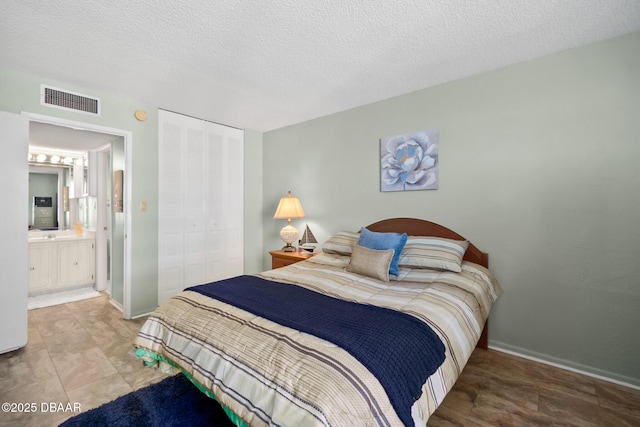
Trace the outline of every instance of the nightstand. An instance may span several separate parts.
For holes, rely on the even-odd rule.
[[[296,251],[297,252],[286,252],[279,250],[269,251],[272,257],[272,269],[280,268],[289,265],[305,260],[315,255],[317,253],[308,253]]]

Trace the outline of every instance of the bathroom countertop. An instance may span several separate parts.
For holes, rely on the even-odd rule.
[[[87,230],[82,235],[78,235],[75,230],[66,230],[44,231],[34,230],[28,232],[28,242],[32,243],[55,242],[81,240],[88,240],[95,239],[95,232]]]

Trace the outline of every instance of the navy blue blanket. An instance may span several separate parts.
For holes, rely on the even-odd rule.
[[[410,315],[386,308],[346,301],[323,295],[299,286],[270,281],[259,277],[246,275],[194,287],[188,289],[235,306],[244,310],[282,325],[316,336],[341,347],[364,365],[381,383],[400,419],[407,425],[412,425],[411,407],[421,394],[421,388],[427,378],[435,372],[445,359],[445,348],[438,336],[424,323]]]

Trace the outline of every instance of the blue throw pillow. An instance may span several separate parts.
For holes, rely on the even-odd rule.
[[[401,252],[407,240],[407,234],[391,233],[385,233],[373,232],[363,227],[361,230],[359,241],[359,245],[369,249],[382,250],[393,249],[394,253],[388,273],[396,276],[399,274],[398,265]]]

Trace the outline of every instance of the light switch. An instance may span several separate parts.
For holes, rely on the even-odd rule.
[[[147,202],[143,200],[144,201],[140,201],[140,203],[139,210],[145,212],[147,211]]]

